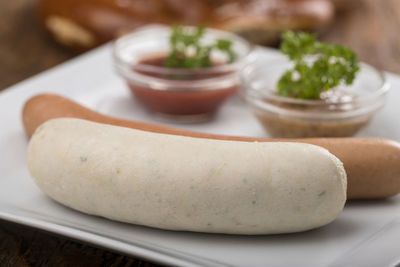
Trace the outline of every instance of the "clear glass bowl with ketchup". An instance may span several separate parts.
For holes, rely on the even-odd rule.
[[[147,109],[164,117],[171,118],[182,121],[195,121],[207,119],[216,112],[226,99],[237,92],[240,82],[238,74],[251,50],[251,45],[240,37],[228,32],[212,29],[207,29],[202,40],[205,44],[214,42],[219,39],[226,39],[231,41],[233,50],[236,55],[234,62],[228,63],[224,54],[214,50],[210,55],[211,66],[206,68],[194,68],[190,69],[176,68],[168,68],[163,66],[170,51],[170,40],[171,28],[163,26],[154,25],[144,27],[118,39],[114,44],[113,55],[117,71],[126,81],[135,98],[144,105]]]

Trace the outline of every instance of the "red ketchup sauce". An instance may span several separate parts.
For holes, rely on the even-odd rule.
[[[158,113],[173,115],[191,115],[210,114],[214,113],[227,98],[236,92],[239,84],[231,85],[225,88],[221,88],[214,90],[186,90],[175,90],[171,88],[167,90],[158,90],[150,87],[137,84],[133,82],[129,82],[130,89],[136,98],[141,102],[149,109]],[[176,80],[182,80],[195,83],[207,79],[221,77],[225,75],[232,75],[231,71],[219,73],[197,71],[193,70],[190,74],[179,75],[164,74],[141,71],[137,71],[141,74],[166,80],[166,82]],[[166,59],[166,55],[160,55],[144,59],[139,62],[141,64],[163,67]]]

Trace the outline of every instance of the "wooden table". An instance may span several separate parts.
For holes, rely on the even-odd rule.
[[[0,1],[0,90],[26,78],[58,64],[77,55],[60,47],[54,43],[40,30],[35,17],[35,0],[15,0],[11,1]],[[363,4],[352,10],[339,14],[331,27],[321,34],[321,39],[332,42],[346,44],[355,50],[361,59],[380,68],[400,74],[400,35],[398,31],[400,27],[400,0],[364,0]],[[156,266],[154,264],[101,249],[27,227],[0,220],[0,266],[29,266],[34,265],[57,266],[132,266]]]

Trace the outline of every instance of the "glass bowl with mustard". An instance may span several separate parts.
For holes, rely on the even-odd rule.
[[[281,50],[283,55],[267,60],[261,56],[247,65],[241,72],[241,78],[243,85],[242,94],[261,124],[272,137],[289,138],[320,137],[347,137],[355,135],[358,131],[367,125],[378,110],[383,107],[390,86],[386,80],[384,73],[365,63],[360,63],[355,53],[348,48],[340,45],[334,45],[318,42],[313,34],[286,32],[283,36]]]

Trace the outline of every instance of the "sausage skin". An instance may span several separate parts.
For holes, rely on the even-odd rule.
[[[340,160],[325,149],[311,144],[287,142],[249,142],[218,140],[157,133],[69,118],[59,118],[47,121],[39,127],[30,140],[27,154],[29,170],[36,183],[48,196],[65,205],[82,212],[124,222],[171,230],[250,235],[288,233],[303,231],[326,225],[335,219],[343,209],[346,199],[346,173]]]
[[[400,192],[400,143],[391,140],[380,138],[318,138],[296,139],[278,139],[245,137],[218,135],[195,132],[178,129],[152,124],[126,120],[110,117],[89,109],[75,102],[61,96],[53,94],[40,94],[29,99],[25,104],[22,113],[22,118],[24,127],[27,134],[30,137],[38,126],[50,119],[63,117],[78,118],[106,124],[114,125],[143,130],[152,132],[186,136],[222,140],[272,142],[284,141],[285,142],[302,142],[317,145],[325,148],[340,159],[343,163],[347,173],[348,179],[347,199],[374,199],[385,198],[393,196]]]

